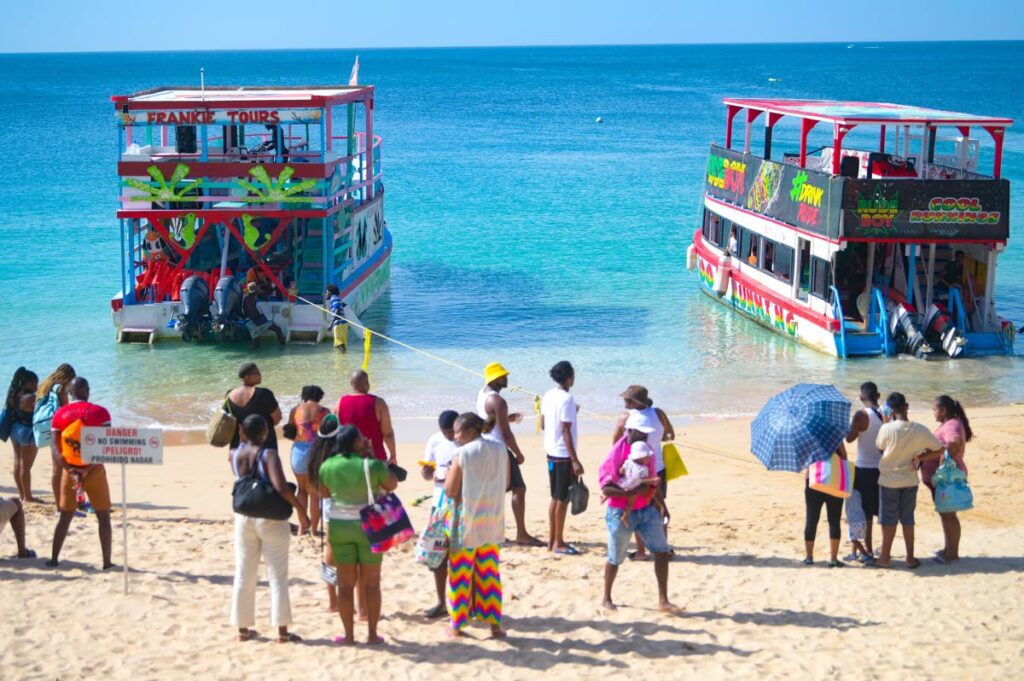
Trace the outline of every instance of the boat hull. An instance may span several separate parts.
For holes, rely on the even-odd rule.
[[[385,228],[378,249],[340,283],[339,288],[348,311],[358,316],[374,304],[390,285],[392,238],[389,230]],[[182,333],[173,322],[184,312],[181,301],[125,305],[120,305],[121,297],[119,293],[112,301],[112,315],[117,338],[121,341],[126,333],[150,331],[149,342],[159,339],[182,339]],[[281,328],[287,339],[301,331],[304,336],[322,340],[330,335],[328,331],[333,317],[318,306],[298,301],[263,301],[258,305],[266,317]]]

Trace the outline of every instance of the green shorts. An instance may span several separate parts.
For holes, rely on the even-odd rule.
[[[358,564],[369,565],[378,565],[382,563],[383,553],[372,553],[370,544],[362,528],[360,521],[352,520],[333,520],[329,521],[328,540],[332,548],[335,564],[348,565]]]

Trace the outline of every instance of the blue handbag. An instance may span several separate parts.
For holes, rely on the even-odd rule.
[[[935,490],[934,499],[937,513],[953,513],[973,509],[973,494],[967,482],[967,476],[946,451],[942,462],[932,477],[932,484]]]

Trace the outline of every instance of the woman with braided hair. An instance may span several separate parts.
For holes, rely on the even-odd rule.
[[[51,460],[52,464],[51,485],[55,500],[59,501],[62,467],[60,447],[53,447],[51,426],[53,417],[56,411],[68,403],[69,386],[77,375],[75,369],[69,364],[63,363],[41,382],[36,393],[36,403],[33,416],[33,427],[37,448],[51,447]]]
[[[38,452],[33,431],[33,416],[39,380],[37,374],[23,367],[19,367],[12,378],[5,401],[6,418],[10,420],[10,437],[14,451],[14,467],[13,474],[20,498],[24,502],[42,502],[31,495],[31,468]]]

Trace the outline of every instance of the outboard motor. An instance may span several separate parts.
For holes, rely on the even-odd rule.
[[[239,337],[243,325],[242,316],[242,293],[240,283],[232,276],[224,276],[218,282],[213,295],[212,330],[219,340],[233,340]]]
[[[894,301],[889,301],[888,310],[890,321],[890,331],[898,344],[904,348],[906,352],[919,358],[934,351],[933,348],[929,345],[920,330],[920,316],[905,304]]]
[[[951,358],[955,358],[962,354],[967,342],[962,333],[955,325],[945,309],[934,303],[928,308],[925,320],[925,331],[928,337],[945,351]]]
[[[181,332],[183,341],[188,342],[194,339],[202,339],[205,335],[210,316],[210,292],[207,282],[201,277],[193,275],[186,278],[182,283],[179,293],[180,300],[183,307],[183,313],[177,316],[178,326]]]

